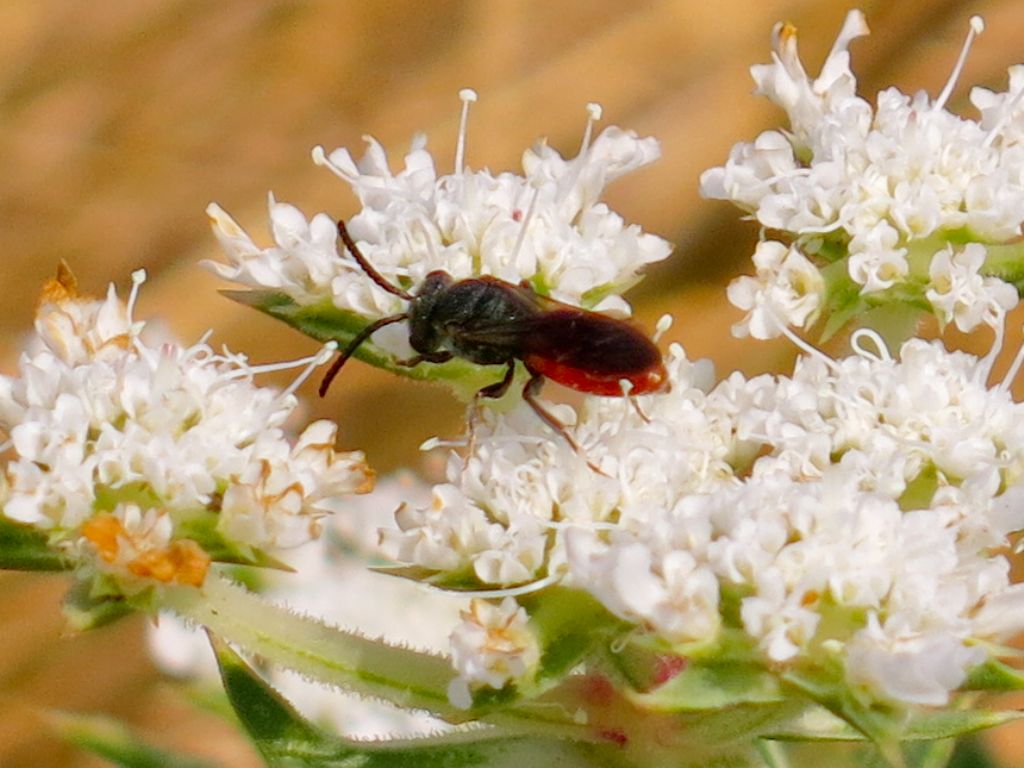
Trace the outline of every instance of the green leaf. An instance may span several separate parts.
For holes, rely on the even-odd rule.
[[[102,583],[92,578],[76,579],[65,596],[62,605],[62,611],[70,627],[76,631],[86,631],[107,625],[134,612],[138,606],[145,602],[145,596],[141,596],[138,600],[129,601],[124,595],[117,592],[106,592],[99,588]]]
[[[904,742],[933,741],[954,738],[995,727],[1024,718],[1024,712],[984,710],[922,710],[913,712],[893,729],[892,735],[895,740]],[[862,741],[869,738],[864,732],[835,714],[821,707],[810,707],[784,727],[766,734],[766,738],[783,741],[834,742]]]
[[[44,717],[48,723],[62,738],[123,768],[213,768],[213,763],[152,746],[135,736],[124,724],[105,716],[75,714],[56,711],[44,712]]]
[[[231,704],[242,725],[261,753],[274,765],[273,757],[278,752],[300,752],[312,753],[334,751],[339,745],[336,739],[328,736],[306,721],[275,691],[266,683],[226,644],[211,633],[210,638],[217,660],[223,684]]]
[[[946,739],[978,732],[1019,720],[1024,718],[1024,712],[1004,710],[965,709],[957,710],[922,711],[914,713],[899,734],[900,740],[909,741]]]
[[[782,693],[777,678],[758,665],[734,663],[691,663],[679,673],[662,685],[647,693],[633,693],[628,697],[642,709],[667,712],[702,711],[724,709],[741,704],[762,704],[785,701],[785,697]]]
[[[981,739],[974,737],[969,737],[958,741],[952,757],[946,768],[998,768],[997,762],[992,758]]]
[[[845,681],[841,667],[837,664],[832,664],[827,667],[819,667],[789,670],[780,676],[783,681],[844,721],[869,739],[892,766],[901,766],[903,762],[899,747],[899,733],[903,718],[903,711],[886,707],[869,699],[860,697]]]
[[[593,764],[586,759],[585,749],[566,742],[544,737],[511,736],[494,729],[466,731],[415,739],[400,739],[377,742],[351,741],[325,733],[305,720],[275,691],[224,643],[211,635],[226,691],[241,723],[270,768],[468,768],[472,766],[491,768],[588,768]]]
[[[672,735],[681,744],[698,744],[705,748],[733,745],[755,745],[758,738],[771,738],[767,735],[776,732],[800,713],[806,704],[795,699],[765,704],[741,704],[723,709],[694,713],[679,713],[672,718]]]
[[[367,319],[353,312],[338,309],[327,300],[314,305],[300,305],[285,294],[262,290],[237,291],[227,290],[220,292],[229,299],[254,308],[284,322],[308,336],[321,341],[335,340],[342,350],[370,323]],[[504,373],[504,366],[479,366],[458,358],[441,364],[424,362],[411,367],[399,365],[395,359],[368,340],[357,349],[354,356],[371,365],[408,378],[445,383],[462,399],[468,402],[483,387],[500,381]]]
[[[968,678],[963,688],[967,690],[998,691],[1017,691],[1024,690],[1024,673],[990,656],[985,662],[972,668],[969,673]]]
[[[282,606],[276,605],[211,570],[201,589],[172,585],[164,586],[156,593],[162,607],[171,609],[195,624],[204,626],[247,652],[316,680],[364,695],[383,698],[399,706],[423,709],[443,717],[465,720],[465,713],[451,705],[447,697],[447,687],[455,674],[449,661],[442,656],[391,645],[331,626],[322,621],[295,613]]]
[[[608,643],[610,639],[629,629],[630,625],[616,618],[597,600],[589,593],[582,590],[554,587],[520,598],[520,603],[530,615],[530,625],[536,633],[541,646],[541,660],[537,680],[542,683],[558,682],[590,652],[597,646]]]
[[[426,568],[421,566],[391,565],[370,566],[373,571],[431,586],[441,590],[457,593],[462,592],[474,592],[485,588],[470,566],[446,571]]]
[[[49,545],[46,534],[33,527],[9,520],[0,514],[0,569],[34,571],[60,571],[69,569],[71,565],[69,560],[61,555]]]
[[[1010,244],[986,245],[987,254],[985,262],[981,270],[982,274],[997,277],[1014,285],[1020,293],[1024,288],[1024,243],[1018,242]]]
[[[820,313],[825,322],[820,335],[820,342],[828,341],[854,317],[867,307],[860,291],[861,287],[849,277],[846,258],[822,268],[821,272],[826,282],[826,293]]]

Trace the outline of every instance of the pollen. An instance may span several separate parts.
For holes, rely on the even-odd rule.
[[[173,541],[162,547],[141,548],[141,537],[132,535],[114,514],[102,513],[87,521],[81,528],[82,536],[92,544],[101,560],[110,565],[120,564],[133,576],[169,583],[201,587],[211,562],[211,557],[194,541],[187,539]]]
[[[81,532],[83,537],[89,541],[96,549],[98,554],[105,562],[112,563],[116,559],[119,547],[119,538],[126,535],[122,522],[113,515],[104,513],[96,516],[87,521],[82,527]]]
[[[358,494],[367,494],[373,491],[376,485],[377,479],[377,475],[376,471],[364,463],[360,468],[363,473],[363,481],[354,489],[353,493]]]
[[[55,277],[45,283],[39,301],[40,305],[48,303],[59,304],[79,298],[77,280],[66,261],[60,260]]]
[[[171,542],[167,547],[145,551],[127,565],[129,572],[138,577],[152,579],[165,583],[172,583],[198,587],[202,585],[211,562],[210,556],[194,541],[186,539]]]

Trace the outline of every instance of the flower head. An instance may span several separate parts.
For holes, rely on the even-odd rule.
[[[335,425],[320,421],[308,427],[293,447],[281,428],[297,403],[293,395],[256,387],[251,380],[256,371],[240,356],[215,352],[203,341],[188,348],[172,343],[149,347],[140,335],[144,325],[131,320],[134,289],[128,307],[119,301],[113,287],[102,301],[78,295],[69,272],[64,268],[45,290],[36,321],[37,335],[32,350],[21,356],[18,376],[0,377],[0,426],[9,436],[13,454],[5,468],[4,516],[46,530],[53,544],[128,584],[162,582],[201,584],[212,555],[204,546],[218,540],[221,550],[244,560],[256,553],[299,544],[319,535],[319,520],[336,497],[370,489],[373,477],[359,454],[334,452]]]
[[[359,249],[387,281],[406,287],[419,285],[429,272],[442,269],[457,279],[489,274],[514,284],[527,280],[538,292],[572,304],[629,312],[629,306],[617,295],[637,281],[641,267],[669,256],[669,243],[628,223],[598,200],[605,184],[658,158],[658,142],[611,126],[591,140],[591,127],[601,112],[594,104],[579,155],[566,159],[543,142],[523,153],[523,174],[476,171],[463,164],[466,110],[453,174],[439,174],[422,135],[415,138],[400,171],[392,173],[384,148],[371,137],[365,155],[357,161],[346,149],[314,149],[313,158],[352,187],[363,207],[346,224]],[[296,208],[270,200],[270,215],[276,246],[266,249],[258,247],[223,210],[214,205],[207,209],[229,262],[208,264],[222,277],[251,286],[282,291],[304,306],[327,300],[340,309],[375,319],[401,311],[400,300],[374,284],[352,260],[337,256],[335,220],[323,213],[308,221]],[[383,332],[377,340],[400,353],[402,341]],[[470,90],[462,93],[466,107],[476,97]]]
[[[452,681],[449,690],[449,697],[455,704],[468,708],[470,704],[469,689],[471,685],[482,685],[497,689],[509,682],[527,676],[536,666],[540,657],[538,640],[529,629],[526,612],[509,596],[499,603],[476,599],[471,601],[469,609],[462,612],[462,622],[451,635],[452,660],[459,676]]]
[[[753,142],[736,145],[725,165],[705,171],[700,182],[704,196],[729,200],[756,218],[777,248],[800,254],[820,272],[820,306],[830,311],[849,308],[851,291],[858,292],[863,306],[903,301],[914,306],[927,304],[943,323],[953,318],[963,331],[984,323],[995,329],[1017,296],[1006,276],[1006,250],[1021,233],[1024,219],[1024,159],[1018,95],[1024,78],[1011,71],[1010,90],[1003,95],[976,88],[971,98],[982,113],[980,121],[955,114],[945,108],[973,37],[984,28],[979,18],[972,19],[970,36],[946,88],[935,100],[922,92],[909,96],[892,87],[879,93],[875,105],[857,96],[847,48],[852,40],[868,32],[862,13],[852,11],[817,78],[808,77],[797,54],[795,29],[787,25],[776,28],[772,63],[751,68],[759,91],[787,111],[789,128],[765,132]],[[806,328],[821,313],[795,310],[786,295],[764,294],[754,309],[747,277],[729,295],[734,304],[751,313],[737,328],[760,337],[781,333],[783,323]],[[758,282],[769,286],[788,283],[789,259],[772,264],[758,263]],[[766,305],[779,321],[770,327],[760,319]],[[825,269],[835,262],[846,269]]]
[[[839,655],[851,685],[865,685],[881,698],[909,703],[941,704],[985,656],[976,643],[999,642],[1024,627],[1023,592],[1010,581],[1008,559],[1001,553],[1013,532],[1024,529],[1024,510],[1015,500],[1024,469],[1024,407],[1014,402],[1005,387],[985,385],[991,361],[915,339],[903,345],[898,360],[863,348],[846,359],[804,356],[791,377],[728,378],[712,387],[705,367],[688,362],[676,346],[669,360],[669,392],[639,398],[639,409],[624,399],[589,397],[571,428],[599,475],[524,409],[490,417],[477,429],[475,451],[468,459],[452,456],[448,484],[436,487],[430,507],[400,512],[398,530],[384,532],[387,552],[430,569],[469,576],[493,594],[513,596],[557,583],[588,590],[616,615],[669,646],[719,643],[723,627],[739,629],[773,669]],[[980,618],[992,601],[1013,608],[1015,619],[996,625]],[[462,644],[463,666],[487,665],[477,646]],[[731,614],[724,596],[738,600],[738,616]],[[898,664],[904,672],[894,678],[885,671]],[[941,674],[933,674],[940,658],[948,663]],[[492,685],[481,671],[476,683]],[[571,411],[559,414],[572,425]]]

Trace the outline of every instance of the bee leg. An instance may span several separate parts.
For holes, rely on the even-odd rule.
[[[477,416],[480,406],[479,401],[484,398],[493,399],[501,398],[508,390],[514,378],[515,370],[515,360],[509,360],[505,374],[500,381],[482,388],[475,394],[469,417],[468,426],[469,437],[468,442],[467,456],[471,456],[475,447],[475,429]]]
[[[558,434],[568,443],[575,453],[583,458],[592,471],[607,477],[608,475],[589,459],[578,443],[567,430],[565,425],[543,407],[537,399],[539,392],[544,380],[543,376],[533,371],[527,365],[527,370],[531,373],[531,377],[523,389],[523,398],[540,418],[554,431]]]
[[[629,400],[633,408],[637,414],[645,424],[650,424],[651,422],[649,417],[645,414],[640,405],[638,399],[634,396],[629,396]]]
[[[515,368],[515,360],[509,360],[505,374],[500,381],[480,389],[476,394],[474,399],[478,400],[482,398],[495,399],[501,398],[508,390],[514,378]]]

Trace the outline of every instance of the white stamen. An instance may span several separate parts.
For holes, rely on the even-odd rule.
[[[414,225],[418,226],[424,238],[428,254],[432,264],[440,264],[438,255],[434,249],[433,240],[430,235],[430,230],[428,227],[428,223],[432,224],[429,219],[424,218],[418,218],[414,221]]]
[[[459,97],[462,102],[462,108],[456,149],[454,174],[458,175],[463,173],[464,158],[467,130],[469,107],[470,104],[476,102],[478,98],[477,94],[473,89],[465,88],[459,91]]]
[[[191,349],[186,351],[186,358],[204,364],[220,364],[239,369],[228,374],[228,378],[237,379],[252,378],[247,358],[244,354],[230,352],[225,346],[221,347],[220,353],[215,353],[209,348],[201,349],[195,346]]]
[[[934,109],[938,110],[943,108],[948,100],[963,69],[968,54],[975,37],[984,30],[984,21],[979,15],[971,16],[969,30],[957,61],[945,86],[934,104]]]
[[[589,148],[592,136],[593,127],[596,121],[600,120],[603,113],[601,105],[591,102],[586,105],[588,118],[583,137],[579,154],[581,157],[585,154]]]
[[[571,173],[566,175],[560,182],[558,196],[559,201],[563,200],[577,188],[577,183],[588,161],[587,155],[591,141],[594,123],[602,116],[602,109],[600,105],[595,103],[587,103],[588,118],[578,155],[572,160]],[[580,202],[580,210],[577,217],[593,203],[585,199]],[[574,219],[573,226],[578,223]]]
[[[999,385],[999,389],[1004,391],[1009,389],[1024,363],[1024,343],[1018,350],[1010,367]]]
[[[455,448],[464,447],[468,442],[464,439],[444,439],[435,436],[427,439],[419,446],[419,450],[425,452],[440,448]]]
[[[982,145],[986,148],[990,146],[1001,133],[1008,123],[1014,118],[1014,114],[1024,97],[1024,90],[1020,90],[1013,98],[1005,108],[1003,114],[986,136]]]
[[[638,397],[633,396],[628,398],[630,404],[633,410],[642,421],[644,424],[650,424],[651,420],[641,407]]]
[[[559,581],[561,576],[552,574],[542,579],[516,587],[491,590],[478,590],[460,591],[454,594],[459,597],[472,597],[484,599],[492,599],[508,597],[514,597],[538,591]]]
[[[318,145],[311,150],[311,156],[314,164],[326,168],[347,183],[353,183],[356,179],[345,172],[330,160],[327,154],[322,146]],[[364,140],[369,139],[365,135]]]
[[[331,358],[337,349],[338,345],[336,341],[332,340],[327,342],[319,352],[308,358],[308,365],[280,395],[279,398],[285,398],[293,394],[309,377],[316,368],[325,363]],[[297,365],[302,361],[296,361],[293,366]]]
[[[529,224],[534,213],[539,195],[540,187],[536,186],[531,197],[527,210],[522,220],[519,232],[510,257],[510,263],[514,265],[525,238]]]
[[[879,362],[888,362],[892,360],[891,354],[881,335],[872,329],[866,328],[858,328],[851,336],[850,344],[855,353],[866,359]],[[873,352],[867,349],[862,342],[863,339],[870,339],[875,348]]]
[[[993,326],[994,339],[988,353],[983,357],[979,363],[979,383],[983,384],[988,381],[995,361],[1001,351],[1005,333],[1005,313],[1000,308],[998,311],[1001,318],[1000,322]]]
[[[294,369],[303,366],[307,367],[278,397],[285,397],[293,393],[311,374],[314,369],[328,361],[337,349],[337,342],[332,340],[328,342],[313,355],[294,360],[258,365],[247,365],[245,356],[229,353],[216,356],[216,358],[235,365],[238,369],[231,374],[230,378],[246,378],[266,373]],[[203,336],[208,338],[209,332]]]
[[[131,273],[132,286],[126,304],[126,312],[129,323],[133,323],[133,315],[135,306],[138,298],[140,286],[147,280],[147,274],[145,269],[138,269]]]
[[[327,158],[326,153],[322,145],[315,145],[311,151],[311,158],[315,165],[322,166],[329,166],[330,162]]]
[[[817,358],[826,364],[832,371],[839,371],[840,369],[836,362],[823,352],[801,338],[789,328],[787,324],[779,318],[773,307],[769,306],[765,307],[766,311],[776,324],[784,336],[788,339],[799,349],[810,357]]]
[[[655,332],[653,336],[653,341],[658,342],[664,334],[670,329],[674,322],[674,317],[670,314],[666,313],[660,317],[655,327]]]
[[[815,234],[828,234],[844,228],[846,222],[838,219],[837,221],[827,224],[819,226],[802,226],[800,230],[801,233]],[[747,220],[756,220],[756,216],[754,216]]]

